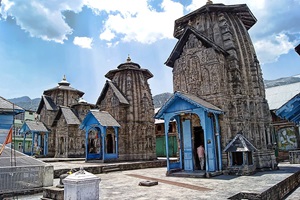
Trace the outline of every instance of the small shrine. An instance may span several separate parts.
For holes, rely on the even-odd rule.
[[[163,106],[155,115],[155,119],[163,119],[165,124],[165,130],[166,146],[168,146],[168,126],[169,122],[175,120],[177,125],[179,144],[179,159],[177,162],[171,161],[169,157],[168,148],[166,148],[167,162],[167,175],[175,175],[182,172],[193,173],[194,176],[201,176],[207,173],[222,171],[222,157],[219,121],[219,115],[223,113],[223,111],[217,107],[196,96],[182,92],[177,91]],[[199,162],[198,157],[195,155],[197,147],[203,144],[205,151],[205,170],[199,170],[198,164]],[[198,127],[193,129],[192,127]]]
[[[118,158],[118,136],[120,125],[111,115],[107,112],[96,110],[90,110],[86,116],[83,120],[80,126],[80,129],[85,130],[85,136],[86,140],[85,147],[86,153],[85,155],[86,161],[91,160],[101,160],[104,162],[109,160],[113,160]]]
[[[23,135],[23,145],[22,152],[28,155],[31,155],[44,156],[48,154],[48,140],[49,134],[50,132],[42,122],[34,121],[25,121],[22,126],[20,130],[20,134]],[[31,146],[31,151],[29,152],[25,152],[25,142],[27,137],[29,137],[32,139]]]
[[[239,132],[229,144],[225,147],[224,152],[226,152],[228,156],[228,163],[227,172],[229,173],[233,173],[237,175],[249,175],[255,173],[256,167],[253,157],[253,153],[257,151],[257,149],[251,143],[247,138],[242,135],[242,132]]]

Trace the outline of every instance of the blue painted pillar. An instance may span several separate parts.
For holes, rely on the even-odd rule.
[[[41,136],[38,132],[37,134],[38,144],[39,147],[41,147]]]
[[[87,162],[88,158],[88,138],[90,127],[86,127],[86,132],[85,136],[86,134],[85,141],[85,159]]]
[[[25,131],[22,144],[23,148],[22,149],[22,153],[26,154],[24,153],[26,153],[25,150],[25,145],[26,137],[26,133]]]
[[[218,115],[214,113],[214,116],[216,124],[216,133],[217,139],[218,149],[218,153],[219,167],[220,172],[222,169],[222,154],[221,145],[221,141],[220,128],[218,119]]]
[[[170,169],[170,161],[169,157],[168,140],[169,139],[168,136],[169,123],[171,118],[171,116],[167,114],[165,114],[164,117],[164,124],[165,138],[166,150],[167,166],[167,170],[169,173]]]
[[[117,157],[119,157],[118,152],[118,127],[114,127],[115,134],[116,140],[116,144],[115,151],[117,155]]]
[[[44,135],[44,155],[47,155],[48,153],[48,133],[47,131]]]
[[[32,132],[32,139],[31,152],[31,157],[33,155],[34,149],[34,144],[35,134],[36,133]]]
[[[181,140],[182,142],[181,135],[181,129],[180,120],[180,116],[178,115],[176,116],[175,117],[177,128],[178,137],[179,143],[178,147],[179,149],[178,148],[179,153],[180,169],[183,169],[182,154],[182,144]]]
[[[101,127],[102,142],[102,160],[105,161],[105,160],[106,152],[105,154],[106,145],[105,140],[106,142],[106,127]]]

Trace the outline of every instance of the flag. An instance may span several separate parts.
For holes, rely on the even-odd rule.
[[[11,127],[7,136],[6,139],[2,145],[1,149],[0,150],[0,155],[1,155],[4,149],[6,144],[8,144],[12,142],[12,139],[13,127]]]

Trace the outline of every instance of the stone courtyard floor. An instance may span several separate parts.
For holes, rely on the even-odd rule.
[[[99,185],[100,199],[140,199],[138,200],[155,199],[161,200],[174,199],[226,199],[240,192],[253,191],[262,192],[283,180],[294,173],[300,170],[300,164],[279,163],[279,170],[271,171],[259,172],[251,176],[244,176],[222,175],[210,178],[197,178],[167,177],[166,174],[166,168],[151,168],[134,170],[110,172],[96,175],[102,179]],[[51,162],[55,169],[72,166],[75,167],[89,165],[91,164],[78,160],[79,161],[59,162]],[[42,193],[26,196],[19,196],[18,199],[22,200],[29,199],[36,200],[42,198]],[[145,186],[139,186],[139,182],[148,180],[158,181],[158,185],[149,187]],[[290,195],[285,199],[292,200],[300,199],[300,188],[298,188]],[[58,184],[59,179],[54,179],[54,185]]]

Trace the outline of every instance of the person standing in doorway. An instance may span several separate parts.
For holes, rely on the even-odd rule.
[[[204,170],[205,154],[205,153],[203,145],[201,145],[197,148],[197,152],[200,163],[201,170]]]

